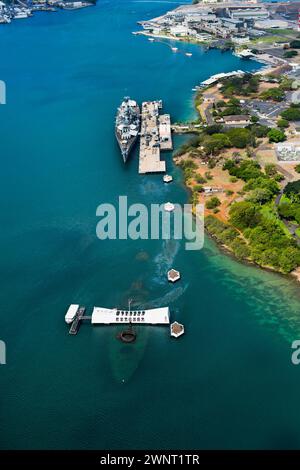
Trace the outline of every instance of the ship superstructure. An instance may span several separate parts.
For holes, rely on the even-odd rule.
[[[115,131],[116,137],[120,148],[124,163],[126,163],[127,160],[135,142],[136,142],[139,133],[140,127],[140,109],[136,101],[133,100],[126,96],[118,109],[116,118]]]

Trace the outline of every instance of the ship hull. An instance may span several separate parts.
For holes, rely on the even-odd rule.
[[[117,114],[116,118],[115,133],[116,139],[118,143],[124,163],[126,163],[133,148],[137,140],[140,127],[140,109],[137,103],[129,98],[125,98],[120,107]]]
[[[117,130],[115,133],[116,137],[121,153],[124,163],[126,163],[133,148],[137,140],[137,136],[135,137],[125,146],[122,144],[120,136],[119,136]]]

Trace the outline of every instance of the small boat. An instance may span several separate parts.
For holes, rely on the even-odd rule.
[[[171,48],[173,52],[177,52],[178,50],[178,48],[176,47],[171,47]]]
[[[185,55],[189,57],[193,56],[192,55],[192,53],[187,52]]]
[[[147,39],[149,40],[147,41],[154,42],[155,39],[151,37]]]

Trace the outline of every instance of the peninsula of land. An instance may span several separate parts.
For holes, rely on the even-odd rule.
[[[205,204],[205,225],[208,232],[228,251],[238,258],[284,274],[293,273],[300,280],[300,64],[298,53],[300,46],[299,21],[298,17],[299,3],[260,3],[255,1],[217,2],[196,1],[193,5],[185,5],[152,20],[140,22],[144,29],[139,33],[151,36],[152,42],[156,37],[203,43],[207,49],[214,47],[232,51],[241,58],[250,58],[261,62],[266,66],[256,73],[245,73],[240,70],[228,74],[223,73],[210,77],[196,87],[195,104],[199,117],[190,123],[175,123],[172,127],[174,133],[193,133],[193,137],[174,154],[175,163],[182,168],[185,183],[191,191],[191,199],[194,204],[201,202]],[[172,47],[175,53],[179,49]]]

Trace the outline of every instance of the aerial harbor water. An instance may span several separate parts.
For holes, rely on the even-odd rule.
[[[179,43],[176,47],[193,55],[175,54],[164,43],[154,43],[132,34],[138,20],[154,17],[175,6],[173,2],[154,1],[102,0],[95,7],[77,11],[38,14],[24,22],[16,22],[0,28],[1,56],[1,78],[7,84],[7,104],[1,107],[1,289],[0,338],[7,344],[7,364],[0,367],[0,420],[1,426],[0,449],[201,448],[300,448],[300,368],[291,364],[291,341],[300,338],[300,305],[299,284],[284,277],[241,264],[222,253],[211,240],[206,239],[205,248],[198,252],[184,250],[184,242],[142,241],[99,241],[96,237],[96,207],[103,202],[117,204],[119,195],[128,195],[129,203],[185,202],[189,199],[178,168],[172,165],[171,152],[166,154],[167,170],[174,179],[170,185],[163,184],[161,175],[139,175],[136,148],[124,166],[114,134],[115,112],[124,95],[138,101],[162,99],[166,110],[176,122],[193,116],[193,87],[212,74],[240,69],[253,70],[261,65],[215,50],[205,53],[198,46]],[[126,308],[129,297],[145,309],[168,305],[174,318],[185,326],[185,336],[172,340],[167,327],[137,327],[138,339],[132,344],[123,344],[117,340],[115,327],[88,327],[83,324],[77,336],[69,335],[64,320],[66,309],[73,302],[91,309],[96,305]],[[166,273],[171,267],[179,270],[182,278],[175,284],[168,283]],[[175,149],[185,138],[175,137]]]

